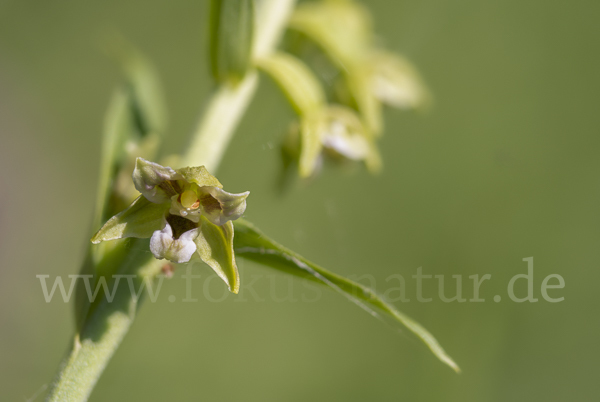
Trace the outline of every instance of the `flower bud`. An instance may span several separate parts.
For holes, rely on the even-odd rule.
[[[212,0],[211,5],[210,32],[210,57],[213,76],[218,82],[226,82],[237,83],[244,77],[251,63],[253,38],[254,34],[254,0]]]

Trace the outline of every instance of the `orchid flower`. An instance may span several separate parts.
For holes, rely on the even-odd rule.
[[[210,266],[225,282],[233,293],[237,293],[239,289],[239,276],[233,250],[233,226],[232,221],[238,219],[244,213],[249,192],[234,194],[224,191],[220,182],[206,170],[204,166],[183,168],[175,170],[141,158],[137,158],[133,175],[134,186],[141,194],[130,206],[107,221],[91,240],[95,244],[105,241],[131,237],[136,238],[150,238],[150,250],[156,259],[165,259],[175,263],[186,263],[196,256]]]

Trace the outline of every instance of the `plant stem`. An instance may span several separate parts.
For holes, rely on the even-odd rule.
[[[209,171],[214,173],[218,170],[219,164],[236,128],[256,90],[258,82],[258,73],[254,71],[249,71],[241,82],[234,86],[225,84],[216,90],[200,122],[182,162],[182,166],[191,166],[204,165]],[[288,19],[296,0],[263,0],[257,2],[256,10],[257,18],[253,56],[255,60],[266,56],[272,52],[283,34]]]
[[[160,287],[152,284],[163,263],[148,256],[148,239],[134,239],[130,241],[124,240],[117,246],[128,249],[118,268],[107,282],[109,291],[114,288],[114,297],[109,299],[103,294],[99,295],[97,304],[90,308],[81,327],[75,337],[71,350],[62,364],[52,385],[46,400],[54,402],[75,401],[86,401],[101,374],[132,324],[143,295],[143,288],[153,286],[153,294],[157,294]],[[139,290],[140,299],[135,295]]]
[[[108,290],[115,289],[114,299],[110,300],[103,293],[99,302],[90,307],[76,335],[71,349],[61,365],[47,396],[46,400],[52,402],[77,402],[87,400],[103,371],[132,324],[141,302],[131,288],[139,289],[144,285],[148,288],[159,273],[163,262],[151,258],[148,252],[148,240],[135,239],[131,242],[123,241],[115,247],[127,248],[125,256],[115,271],[118,275],[128,275],[131,280],[127,285],[116,286],[114,277],[108,281]],[[212,172],[216,171],[236,128],[256,90],[258,82],[258,73],[251,70],[237,86],[223,86],[214,93],[193,137],[192,142],[183,159],[186,166],[204,165]],[[289,15],[293,8],[295,0],[257,0],[257,28],[253,53],[255,58],[270,54],[282,35]],[[158,294],[159,286],[154,292]]]
[[[194,136],[191,144],[182,162],[182,166],[196,166],[203,165],[211,172],[216,172],[220,162],[238,124],[255,92],[258,82],[258,74],[254,71],[246,74],[245,78],[236,86],[224,85],[215,92]]]

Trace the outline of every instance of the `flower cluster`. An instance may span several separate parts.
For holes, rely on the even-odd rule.
[[[428,94],[415,68],[401,56],[387,51],[377,46],[369,12],[354,0],[324,0],[303,2],[297,6],[289,21],[289,27],[296,35],[291,43],[314,43],[329,62],[313,63],[313,70],[308,66],[315,53],[295,55],[280,51],[258,59],[257,66],[274,79],[284,92],[298,116],[283,146],[284,161],[287,167],[291,161],[296,162],[300,177],[314,176],[320,169],[324,157],[337,162],[362,162],[372,174],[381,170],[381,160],[376,142],[383,130],[382,105],[388,105],[399,109],[420,108],[428,103]],[[290,52],[301,53],[297,47],[291,46]],[[333,90],[326,90],[324,83],[332,84]],[[321,79],[314,73],[324,69]]]
[[[382,128],[380,112],[380,103],[401,109],[418,108],[427,104],[429,97],[424,85],[416,69],[402,56],[386,50],[377,45],[369,11],[354,0],[325,0],[323,1],[302,3],[295,11],[290,22],[290,27],[306,36],[319,45],[332,62],[337,66],[343,77],[344,85],[350,93],[351,99],[371,130],[378,135]]]

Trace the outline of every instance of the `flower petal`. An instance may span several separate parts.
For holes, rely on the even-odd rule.
[[[311,176],[318,169],[322,148],[322,134],[324,125],[321,116],[306,116],[301,119],[300,126],[300,142],[299,165],[299,173],[301,177],[306,178]]]
[[[187,167],[178,169],[176,173],[180,175],[183,179],[190,183],[194,183],[201,187],[205,186],[209,186],[222,188],[221,183],[212,175],[208,171],[204,166],[200,166],[196,167]]]
[[[279,85],[294,108],[299,115],[307,115],[315,112],[323,108],[326,104],[326,94],[319,80],[305,63],[291,54],[280,52],[276,52],[258,61],[258,66],[272,77],[275,82]]]
[[[151,237],[154,231],[162,229],[165,224],[165,213],[169,206],[168,204],[156,204],[151,202],[142,196],[140,196],[126,209],[109,219],[99,231],[94,236],[91,241],[95,244],[105,241],[129,237],[142,238],[147,238]]]
[[[175,263],[184,263],[189,261],[198,248],[194,240],[198,235],[198,229],[192,229],[182,234],[178,239],[174,239],[171,226],[167,223],[163,229],[155,231],[152,236],[150,242],[150,249],[155,258],[160,259],[166,259]]]
[[[206,196],[200,199],[203,210],[203,215],[215,225],[223,225],[228,221],[235,220],[242,216],[246,208],[246,199],[250,193],[249,191],[243,193],[237,194],[230,193],[216,187],[205,187],[200,189],[207,192]]]
[[[179,194],[175,194],[171,199],[171,202],[169,212],[170,214],[180,216],[190,220],[195,223],[198,223],[201,215],[203,211],[199,208],[194,210],[186,208],[179,202]]]
[[[369,150],[369,145],[364,137],[357,135],[351,135],[343,131],[346,129],[341,126],[341,123],[337,122],[331,129],[329,134],[323,140],[324,147],[332,150],[338,154],[343,156],[351,160],[359,161],[365,159]]]
[[[380,136],[384,127],[382,106],[380,100],[375,95],[372,86],[372,72],[367,68],[357,68],[351,75],[347,75],[346,79],[346,83],[352,97],[356,103],[358,110],[368,129],[377,136]]]
[[[195,240],[200,258],[214,270],[217,274],[228,286],[230,291],[237,294],[239,292],[240,280],[233,249],[233,245],[234,229],[231,220],[221,226],[215,225],[209,221],[204,217],[202,217],[198,235]]]
[[[170,167],[164,167],[156,163],[138,157],[132,177],[136,189],[141,193],[150,201],[154,203],[162,203],[168,201],[173,194],[167,194],[162,188],[158,187],[163,183],[170,180],[177,180],[183,177]]]
[[[289,23],[290,27],[303,33],[321,47],[342,70],[359,60],[373,41],[373,31],[370,13],[364,6],[354,1],[316,1],[300,3],[295,9]]]
[[[364,126],[355,112],[345,107],[339,106],[330,106],[327,111],[325,117],[326,121],[325,130],[322,136],[323,146],[330,151],[337,155],[350,160],[359,161],[366,159],[370,151],[371,145],[371,138]]]
[[[382,102],[390,106],[400,109],[416,109],[427,105],[429,101],[429,94],[423,82],[416,69],[409,61],[399,55],[383,51],[377,51],[372,55],[371,60],[373,70],[371,81],[371,88],[374,96]]]

